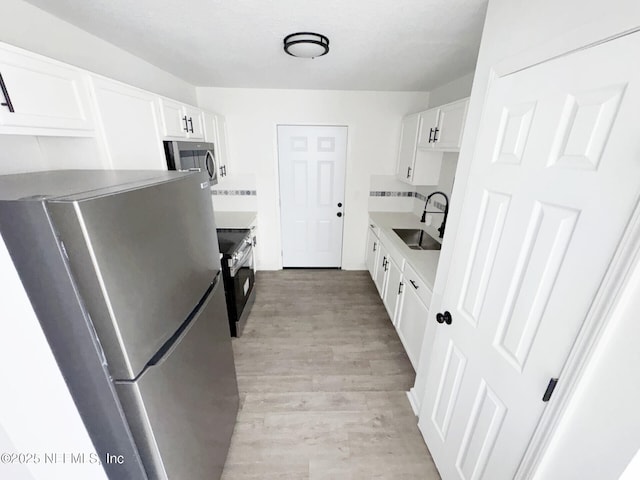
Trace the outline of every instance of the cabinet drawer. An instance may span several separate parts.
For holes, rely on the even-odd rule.
[[[432,292],[416,273],[410,264],[406,263],[404,267],[404,280],[405,288],[413,290],[428,309],[432,296]]]

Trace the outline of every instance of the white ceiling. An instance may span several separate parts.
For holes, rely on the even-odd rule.
[[[487,0],[143,0],[26,0],[32,4],[134,54],[196,86],[409,91],[427,91],[472,71],[476,61]],[[311,31],[324,34],[330,38],[330,51],[326,56],[313,59],[295,58],[283,53],[282,42],[285,35],[299,31]]]

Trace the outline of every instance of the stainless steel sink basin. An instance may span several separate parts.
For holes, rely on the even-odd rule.
[[[392,229],[410,249],[417,250],[441,250],[441,244],[427,233],[426,231],[419,229]]]

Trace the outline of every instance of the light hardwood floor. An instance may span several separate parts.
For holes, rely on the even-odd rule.
[[[242,337],[233,341],[241,404],[237,423],[223,476],[224,480],[270,479],[313,480],[407,479],[434,480],[440,478],[419,432],[405,393],[413,385],[415,374],[367,272],[328,270],[285,270],[276,272],[258,272],[256,283],[256,299]]]

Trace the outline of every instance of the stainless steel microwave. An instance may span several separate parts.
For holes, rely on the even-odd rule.
[[[208,174],[210,185],[214,185],[218,183],[218,169],[215,154],[215,147],[213,143],[199,142],[175,141],[163,141],[168,170],[180,170],[184,171],[195,170],[203,171]]]

